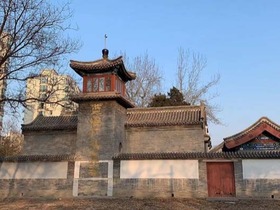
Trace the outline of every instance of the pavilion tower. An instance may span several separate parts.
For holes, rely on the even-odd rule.
[[[126,109],[134,107],[134,106],[126,97],[126,82],[133,80],[136,78],[135,74],[126,70],[121,56],[115,59],[111,60],[108,57],[109,52],[106,48],[101,51],[103,55],[101,59],[89,62],[85,62],[70,60],[70,67],[83,78],[83,90],[80,94],[73,96],[72,100],[79,103],[78,125],[77,130],[76,155],[79,160],[111,160],[112,156],[121,150],[122,146],[122,142],[125,137],[124,125],[126,121]]]

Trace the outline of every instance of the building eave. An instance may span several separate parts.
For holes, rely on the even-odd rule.
[[[80,61],[70,60],[70,67],[78,74],[82,77],[86,75],[94,74],[107,73],[109,72],[117,74],[122,78],[124,82],[131,81],[129,80],[134,80],[136,77],[135,73],[127,71],[125,68],[122,58],[122,56],[112,60],[103,58],[95,61],[91,61],[87,62]]]
[[[97,93],[82,93],[75,95],[74,95],[70,98],[75,102],[79,103],[85,101],[102,101],[115,100],[126,108],[133,108],[134,106],[134,104],[126,98],[121,95],[120,93],[116,92],[102,92],[104,93],[99,92]]]
[[[266,131],[278,138],[280,138],[280,126],[272,121],[266,117],[262,117],[256,122],[252,125],[246,129],[236,134],[229,137],[224,138],[224,141],[226,148],[231,149],[238,146],[243,144],[246,143],[259,135],[265,131]]]
[[[0,162],[31,162],[40,161],[44,162],[53,161],[75,161],[75,155],[71,154],[59,154],[55,155],[26,155],[8,156],[0,156]]]
[[[213,159],[218,161],[219,160],[224,161],[222,160],[231,159],[229,160],[236,159],[280,159],[280,151],[276,150],[278,151],[257,151],[247,152],[243,151],[237,152],[177,152],[173,152],[151,153],[120,153],[113,156],[113,160],[157,160],[174,159],[178,159],[183,160],[181,159],[204,160]]]
[[[165,107],[158,107],[142,108],[138,108],[128,109],[127,114],[127,121],[125,125],[127,128],[132,127],[142,127],[165,126],[188,126],[199,125],[200,128],[202,124],[201,113],[201,106],[167,106]]]
[[[74,116],[54,116],[50,117],[48,116],[38,115],[31,123],[27,124],[22,124],[22,130],[23,134],[27,132],[38,131],[52,131],[73,130],[71,131],[76,130],[78,120],[76,115]]]

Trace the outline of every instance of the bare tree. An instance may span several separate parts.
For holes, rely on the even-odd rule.
[[[217,86],[220,80],[220,74],[214,74],[210,81],[203,84],[201,80],[202,72],[206,68],[207,64],[207,59],[199,53],[192,53],[188,50],[184,50],[183,48],[179,48],[178,52],[177,67],[177,84],[180,91],[184,94],[186,101],[192,105],[198,105],[201,101],[206,105],[207,109],[207,115],[210,121],[216,124],[221,124],[221,121],[218,119],[217,114],[220,110],[219,106],[216,104],[211,104],[212,100],[218,96],[218,93],[211,91],[213,87]]]
[[[80,91],[77,85],[73,79],[69,75],[65,75],[59,74],[54,70],[50,69],[45,69],[41,71],[41,72],[39,77],[35,77],[27,80],[26,91],[26,96],[29,100],[26,103],[25,114],[24,119],[24,123],[29,123],[34,120],[37,116],[40,112],[46,116],[57,116],[62,114],[65,115],[70,114],[76,111],[78,105],[69,99],[70,96],[79,92]]]
[[[183,90],[185,86],[185,80],[187,75],[188,69],[190,67],[188,67],[189,55],[190,54],[189,51],[186,51],[181,48],[180,47],[178,51],[177,66],[177,83],[179,91],[183,93]]]
[[[36,77],[40,74],[40,70],[58,65],[61,60],[64,56],[77,50],[80,46],[79,42],[68,37],[66,33],[72,29],[69,21],[72,16],[72,12],[69,6],[70,2],[58,3],[54,6],[47,0],[2,0],[0,3],[0,53],[0,66],[1,72],[0,81],[7,86],[4,96],[0,98],[0,103],[7,102],[8,105],[16,109],[21,105],[26,106],[26,102],[32,100],[38,100],[36,98],[27,98],[25,92],[25,82],[30,78]]]
[[[23,135],[22,135],[19,133],[12,133],[11,135],[7,136],[1,136],[0,139],[0,156],[10,156],[19,154],[23,146]]]
[[[150,56],[146,53],[142,56],[136,56],[131,63],[125,53],[122,53],[126,65],[129,70],[136,73],[136,79],[127,83],[127,94],[130,100],[132,100],[137,106],[142,107],[146,107],[149,103],[154,94],[160,91],[161,85],[162,76],[159,68],[156,63],[154,59],[149,57]]]
[[[10,118],[6,120],[3,126],[3,128],[2,133],[6,135],[0,136],[0,156],[7,156],[19,154],[23,146],[23,137],[21,133],[19,126],[18,128],[17,120],[15,116],[10,116]]]
[[[19,121],[20,115],[19,113],[15,114],[11,114],[9,113],[6,118],[3,124],[3,129],[2,131],[4,136],[7,136],[11,134],[16,133],[20,134],[21,133],[21,129],[18,123]]]

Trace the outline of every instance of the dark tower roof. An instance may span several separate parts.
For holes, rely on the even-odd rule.
[[[70,67],[77,73],[81,76],[93,74],[108,73],[115,73],[125,82],[132,80],[134,80],[136,77],[135,73],[134,73],[127,71],[125,67],[121,56],[115,59],[110,60],[108,57],[109,52],[106,48],[102,50],[103,58],[95,61],[91,61],[87,62],[70,60]]]

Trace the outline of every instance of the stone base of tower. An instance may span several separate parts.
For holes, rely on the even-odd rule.
[[[113,155],[119,152],[121,148],[122,143],[125,137],[125,131],[124,126],[126,119],[126,108],[125,108],[117,102],[112,100],[113,101],[88,101],[79,103],[79,107],[78,124],[77,131],[76,154],[76,160],[87,161],[112,160]]]

